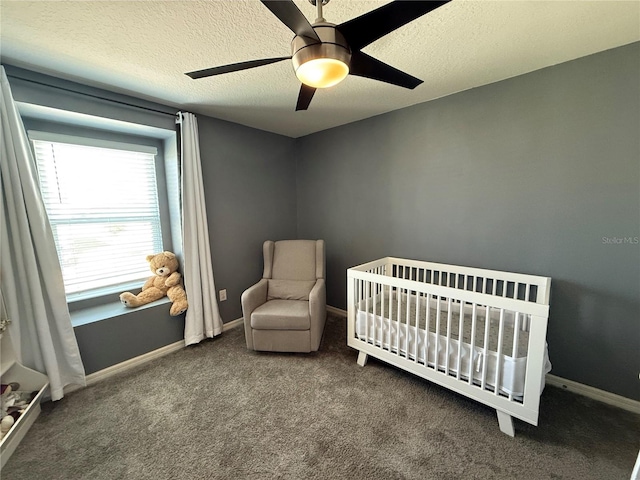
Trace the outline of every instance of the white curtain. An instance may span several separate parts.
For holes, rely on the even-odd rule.
[[[62,398],[64,386],[70,384],[85,385],[85,373],[67,306],[62,275],[52,232],[39,191],[35,163],[21,118],[14,102],[4,67],[0,67],[2,75],[1,84],[1,107],[0,188],[2,203],[0,214],[0,285],[6,305],[8,315],[12,322],[8,328],[18,362],[49,376],[51,399],[56,400]]]
[[[222,323],[216,298],[216,290],[214,282],[203,184],[197,120],[194,114],[179,112],[181,152],[182,204],[183,234],[183,269],[185,288],[189,305],[185,321],[185,345],[197,343],[206,338],[210,338],[222,332]]]

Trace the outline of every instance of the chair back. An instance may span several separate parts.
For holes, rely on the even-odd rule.
[[[263,245],[264,263],[263,279],[283,280],[308,281],[325,278],[325,246],[323,240],[283,240],[278,242],[265,241]]]

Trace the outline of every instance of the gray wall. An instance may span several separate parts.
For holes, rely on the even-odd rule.
[[[640,44],[627,46],[299,139],[297,143],[298,237],[327,240],[328,303],[344,309],[347,267],[388,255],[553,277],[548,341],[553,374],[631,398],[640,399],[640,246],[635,239],[640,235]],[[632,237],[632,243],[606,244],[602,237]]]
[[[262,244],[267,239],[275,240],[296,238],[296,172],[293,139],[200,115],[198,119],[202,165],[214,275],[217,290],[227,289],[228,300],[218,304],[223,321],[228,322],[242,317],[240,298],[243,291],[261,278],[263,269]]]
[[[109,317],[102,320],[85,323],[80,322],[73,327],[75,333],[86,374],[91,374],[120,363],[182,340],[184,335],[184,315],[176,318],[169,315],[170,303],[165,302],[135,309],[112,307],[114,311]],[[83,312],[77,311],[71,313],[74,324]],[[117,294],[113,301],[118,302]]]

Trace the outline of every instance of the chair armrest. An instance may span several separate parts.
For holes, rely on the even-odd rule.
[[[253,339],[251,329],[251,314],[255,309],[267,301],[268,281],[265,279],[261,279],[260,281],[244,291],[241,297],[241,303],[242,307],[245,331],[245,336],[247,348],[253,350]]]
[[[313,351],[318,349],[324,329],[326,318],[326,287],[324,279],[318,279],[311,291],[309,295],[309,305],[311,325],[310,331],[311,337],[311,347]]]

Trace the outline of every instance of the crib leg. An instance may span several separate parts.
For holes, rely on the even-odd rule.
[[[508,414],[498,410],[496,410],[500,429],[502,432],[512,437],[515,437],[515,432],[512,417]]]
[[[360,351],[358,355],[357,364],[363,367],[366,365],[368,359],[368,355],[361,351]]]

